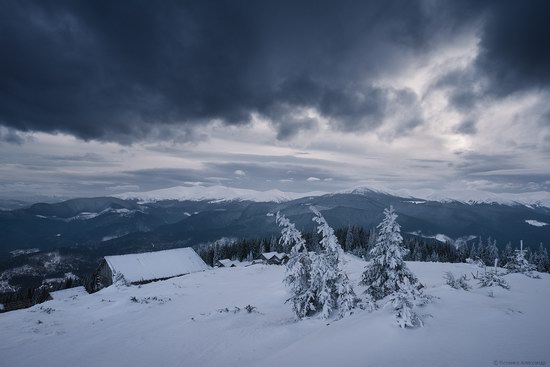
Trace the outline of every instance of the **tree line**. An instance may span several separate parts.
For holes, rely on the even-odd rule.
[[[464,242],[458,247],[448,242],[443,243],[434,239],[427,239],[412,235],[403,239],[403,246],[409,251],[403,260],[408,261],[435,262],[445,262],[456,263],[465,262],[469,259],[488,266],[493,266],[495,257],[499,259],[499,266],[505,267],[514,255],[515,249],[509,241],[503,249],[498,249],[496,241],[490,238],[485,240],[481,238],[468,242]],[[244,261],[258,259],[262,253],[275,251],[289,253],[290,249],[285,247],[278,235],[266,238],[244,239],[229,239],[225,238],[211,243],[201,245],[196,248],[197,252],[209,266],[214,266],[218,260],[225,259]],[[335,229],[334,233],[344,251],[368,260],[370,252],[377,240],[376,228],[366,229],[360,226],[351,226]],[[535,251],[527,247],[525,251],[525,257],[530,264],[534,265],[539,272],[550,272],[550,263],[547,250],[541,243]],[[319,235],[316,231],[302,232],[307,250],[319,253],[321,249]]]

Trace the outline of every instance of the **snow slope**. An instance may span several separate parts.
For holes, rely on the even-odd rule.
[[[200,201],[204,200],[219,201],[246,201],[244,200],[259,202],[282,202],[310,196],[319,196],[325,194],[324,192],[294,193],[277,190],[259,191],[247,189],[241,189],[222,186],[180,186],[169,188],[143,192],[131,192],[120,194],[115,196],[121,199],[130,200],[138,200],[142,202],[153,202],[165,200],[192,201]]]
[[[296,322],[288,304],[283,304],[289,295],[282,283],[285,267],[262,265],[243,267],[213,269],[139,287],[110,287],[89,296],[76,292],[65,298],[58,296],[53,300],[29,309],[0,314],[0,353],[2,366],[91,366],[175,367],[246,366],[344,366],[349,367],[384,366],[494,366],[501,362],[542,361],[550,362],[548,315],[550,304],[550,274],[541,274],[542,279],[532,279],[519,274],[505,276],[512,287],[510,291],[494,289],[494,298],[488,297],[487,290],[475,288],[470,292],[449,288],[442,278],[445,271],[468,275],[478,269],[467,264],[423,263],[409,262],[409,266],[426,286],[426,292],[439,298],[421,310],[426,314],[424,327],[419,329],[401,329],[395,324],[391,310],[386,308],[369,313],[361,310],[342,320],[329,322],[314,318]],[[359,294],[362,288],[357,285],[365,262],[346,255],[350,278]],[[249,304],[257,308],[250,313],[242,309]]]

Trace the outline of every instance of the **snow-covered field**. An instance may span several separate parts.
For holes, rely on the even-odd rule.
[[[285,267],[262,265],[244,267],[213,269],[143,286],[110,287],[89,296],[80,289],[66,290],[54,295],[54,300],[23,310],[0,314],[0,366],[161,366],[165,367],[258,366],[487,366],[550,362],[550,274],[541,274],[542,279],[532,279],[520,274],[505,275],[512,290],[494,289],[494,298],[489,297],[487,288],[478,289],[475,280],[470,280],[472,291],[455,290],[446,285],[442,275],[451,270],[455,275],[475,273],[479,268],[466,264],[426,263],[408,262],[409,267],[426,286],[425,292],[438,298],[418,311],[425,315],[425,327],[417,329],[402,329],[397,326],[390,307],[370,312],[359,310],[353,315],[338,321],[326,321],[314,318],[296,322],[289,305],[283,304],[289,295],[282,282]],[[358,294],[362,288],[357,285],[365,263],[357,258],[347,256],[346,268]],[[244,309],[248,304],[257,308],[249,312]]]

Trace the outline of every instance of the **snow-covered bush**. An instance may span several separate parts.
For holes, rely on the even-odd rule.
[[[312,260],[306,248],[306,243],[301,234],[289,220],[278,212],[276,218],[278,225],[282,227],[280,242],[284,247],[291,248],[288,261],[286,265],[286,275],[284,281],[286,285],[290,288],[291,296],[287,301],[291,303],[294,312],[299,319],[312,314],[317,310],[317,294],[311,287]]]
[[[483,268],[486,266],[481,259],[477,258],[475,260],[470,257],[466,259],[466,263],[477,266],[478,267]]]
[[[471,289],[471,287],[468,283],[468,279],[469,280],[465,274],[461,275],[460,277],[456,278],[452,272],[446,272],[444,276],[445,281],[446,279],[446,284],[450,286],[455,289],[462,289],[467,291]]]
[[[505,289],[510,289],[510,285],[506,282],[498,272],[496,268],[492,270],[486,270],[482,275],[478,277],[479,285],[481,287],[492,287],[497,286],[501,287]]]
[[[129,284],[126,280],[123,274],[119,272],[115,272],[114,274],[114,278],[113,285],[114,283],[115,287],[119,287],[128,286]]]
[[[403,239],[400,233],[400,226],[396,221],[397,215],[392,207],[384,210],[384,220],[378,225],[379,231],[376,243],[370,252],[371,262],[366,268],[362,276],[361,284],[366,285],[367,288],[365,292],[375,300],[379,300],[391,294],[399,291],[402,284],[407,284],[419,291],[422,287],[415,275],[409,270],[403,258],[409,252],[403,245]]]

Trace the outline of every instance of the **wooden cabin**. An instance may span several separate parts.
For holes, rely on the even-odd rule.
[[[279,265],[286,264],[289,258],[287,254],[286,253],[272,252],[268,252],[266,253],[262,253],[260,258],[262,259],[265,264],[275,265]]]
[[[95,274],[95,280],[94,289],[95,291],[111,285],[118,279],[124,280],[128,284],[142,284],[154,281],[162,280],[208,269],[208,266],[192,248],[179,248],[169,250],[132,254],[109,256],[105,256]]]

